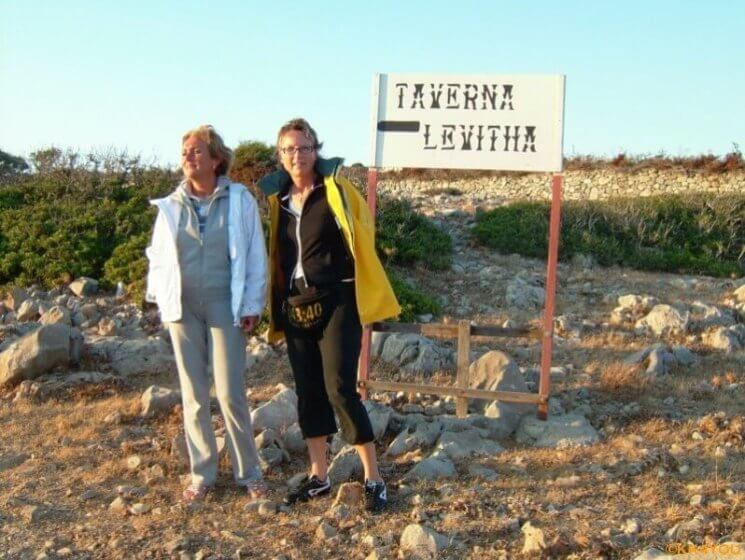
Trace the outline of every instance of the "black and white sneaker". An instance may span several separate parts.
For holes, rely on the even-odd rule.
[[[309,500],[329,493],[331,488],[330,480],[328,476],[324,481],[319,480],[315,475],[311,475],[308,479],[307,475],[298,487],[289,491],[283,500],[286,505],[291,505],[299,501],[306,502]]]
[[[370,512],[378,512],[382,510],[386,507],[388,502],[386,484],[382,482],[365,481],[365,494],[366,510]]]

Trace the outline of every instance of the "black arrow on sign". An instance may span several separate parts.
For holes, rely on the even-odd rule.
[[[377,130],[383,132],[419,132],[420,128],[420,121],[379,121],[377,125]]]

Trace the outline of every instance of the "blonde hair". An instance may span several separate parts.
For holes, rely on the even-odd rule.
[[[307,139],[311,141],[314,149],[317,153],[322,148],[323,143],[319,142],[317,133],[305,119],[299,118],[295,118],[284,124],[280,129],[277,136],[276,147],[276,158],[278,162],[281,162],[280,143],[283,136],[291,131],[297,131],[302,133]]]
[[[232,150],[226,146],[222,138],[211,125],[201,125],[186,132],[182,137],[182,145],[189,137],[195,137],[206,142],[211,158],[221,160],[215,170],[216,176],[227,175],[231,169],[234,159],[234,154]]]

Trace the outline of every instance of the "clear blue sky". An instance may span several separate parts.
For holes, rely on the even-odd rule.
[[[213,123],[231,146],[251,138],[273,143],[277,128],[290,117],[304,116],[313,124],[326,144],[324,153],[366,163],[369,150],[371,81],[374,73],[566,74],[564,154],[614,155],[622,151],[632,154],[665,152],[672,155],[725,154],[735,141],[745,150],[745,3],[739,0],[541,1],[471,0],[281,1],[277,2],[169,0],[76,1],[72,0],[0,0],[0,149],[22,156],[47,146],[87,150],[114,147],[165,163],[177,162],[182,132],[198,123]]]

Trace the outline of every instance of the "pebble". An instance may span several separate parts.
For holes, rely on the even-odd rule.
[[[318,526],[316,530],[315,535],[318,540],[327,540],[332,538],[337,535],[337,530],[332,526],[323,520]]]
[[[689,502],[691,506],[695,507],[702,506],[704,502],[704,498],[702,494],[697,494],[693,496],[692,496]]]

